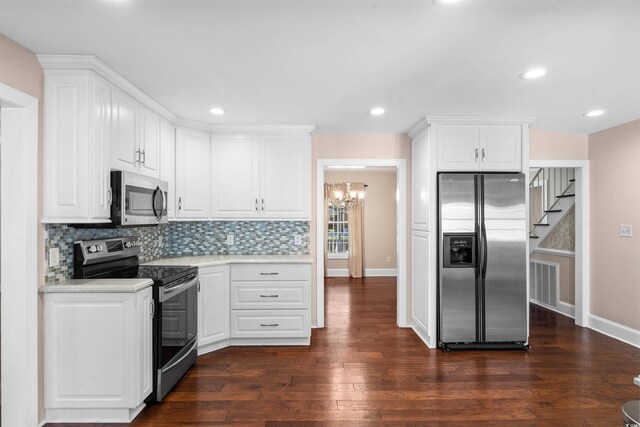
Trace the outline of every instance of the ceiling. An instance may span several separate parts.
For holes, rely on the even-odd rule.
[[[38,54],[93,54],[178,116],[207,123],[244,124],[315,124],[319,132],[405,132],[424,115],[523,115],[539,117],[533,127],[550,131],[585,134],[640,118],[640,0],[466,0],[445,7],[425,0],[0,0],[0,32]],[[521,80],[518,75],[535,66],[548,67],[548,75],[536,81]],[[608,112],[599,118],[585,118],[582,114],[598,107]],[[367,114],[373,106],[383,106],[387,112],[378,118]],[[225,116],[213,116],[207,111],[215,105],[227,109]]]

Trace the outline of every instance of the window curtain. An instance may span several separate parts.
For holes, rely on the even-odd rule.
[[[348,229],[349,251],[348,267],[350,277],[357,278],[363,277],[364,253],[364,229],[363,225],[364,211],[364,200],[362,200],[361,206],[351,206],[348,210]],[[351,189],[358,192],[365,191],[365,187],[363,183],[351,183]]]
[[[325,182],[324,187],[324,248],[324,276],[327,277],[328,267],[328,236],[329,208],[329,202],[332,192],[332,188],[331,184],[326,184]]]

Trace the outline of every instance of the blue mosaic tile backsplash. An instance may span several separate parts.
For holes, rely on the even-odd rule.
[[[124,236],[138,236],[142,244],[141,249],[140,262],[146,262],[167,256],[248,254],[285,255],[309,254],[309,223],[305,221],[197,221],[193,222],[172,222],[154,227],[138,227],[115,229],[79,228],[61,224],[45,224],[45,265],[49,265],[49,249],[55,247],[60,249],[60,265],[54,268],[48,267],[45,276],[45,283],[49,284],[73,277],[73,245],[75,241]],[[294,235],[301,235],[302,245],[294,245]],[[226,240],[229,234],[234,235],[234,245],[227,245]]]

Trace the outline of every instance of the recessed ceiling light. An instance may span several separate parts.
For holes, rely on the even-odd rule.
[[[594,110],[584,113],[583,116],[588,117],[597,117],[603,115],[605,112],[605,110],[599,109],[595,110]]]
[[[520,78],[523,79],[529,80],[530,79],[535,79],[539,78],[543,76],[547,73],[547,69],[543,68],[534,68],[520,75]]]
[[[209,110],[210,113],[216,115],[221,115],[225,114],[226,110],[223,109],[218,107],[214,107]]]
[[[434,3],[437,5],[447,5],[459,2],[460,0],[433,0],[433,4]]]
[[[380,107],[374,107],[376,108],[372,108],[369,113],[372,115],[377,116],[383,115],[385,112],[384,108]]]

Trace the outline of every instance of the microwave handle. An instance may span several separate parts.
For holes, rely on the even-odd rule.
[[[154,214],[158,221],[162,218],[162,215],[165,204],[164,192],[158,185],[154,191],[152,197],[152,209]],[[154,201],[155,201],[156,193],[157,195],[159,191],[163,199],[162,202],[160,212],[157,212]]]

